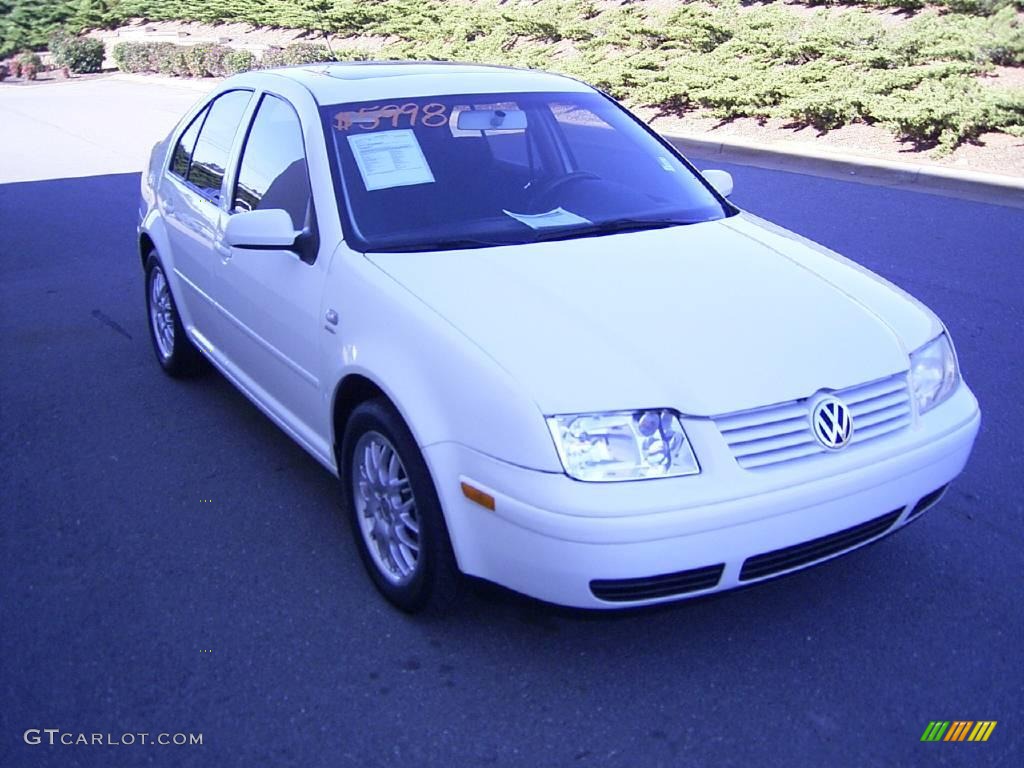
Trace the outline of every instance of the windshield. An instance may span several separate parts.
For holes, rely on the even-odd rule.
[[[735,212],[711,192],[686,164],[614,102],[596,93],[523,93],[438,96],[323,106],[322,114],[336,168],[340,206],[353,247],[366,251],[425,251],[524,243],[696,223],[722,218]]]

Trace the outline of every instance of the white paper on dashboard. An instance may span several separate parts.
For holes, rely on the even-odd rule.
[[[565,210],[561,206],[550,211],[539,214],[526,214],[514,213],[504,209],[503,212],[509,216],[534,229],[565,226],[580,224],[590,224],[591,221]]]
[[[349,144],[367,190],[371,191],[395,187],[431,183],[435,180],[416,137],[411,128],[347,136]]]

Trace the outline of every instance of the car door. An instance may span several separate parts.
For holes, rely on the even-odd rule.
[[[218,329],[222,319],[212,299],[221,259],[214,247],[225,213],[221,204],[225,172],[235,138],[253,94],[251,90],[232,90],[218,96],[198,114],[180,136],[161,184],[160,202],[172,253],[170,267],[173,272],[186,327],[193,333],[197,332],[215,348],[220,344]]]
[[[229,321],[225,346],[231,366],[247,388],[306,443],[316,442],[315,431],[320,393],[319,321],[326,258],[318,258],[319,241],[307,167],[307,158],[300,121],[292,105],[282,97],[267,92],[261,96],[245,138],[235,176],[228,216],[254,210],[285,209],[296,231],[305,231],[296,250],[259,250],[229,247],[222,239],[218,243],[221,265],[216,297]]]

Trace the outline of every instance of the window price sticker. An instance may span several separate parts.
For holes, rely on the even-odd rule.
[[[436,182],[414,132],[410,129],[399,129],[373,133],[350,135],[346,137],[348,141],[365,186],[368,191]]]

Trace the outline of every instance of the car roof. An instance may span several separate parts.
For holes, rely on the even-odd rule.
[[[590,92],[590,87],[572,78],[541,71],[501,66],[453,62],[371,61],[315,64],[265,70],[258,74],[287,78],[299,83],[309,90],[320,105],[388,98],[436,96],[467,93],[536,92]]]

